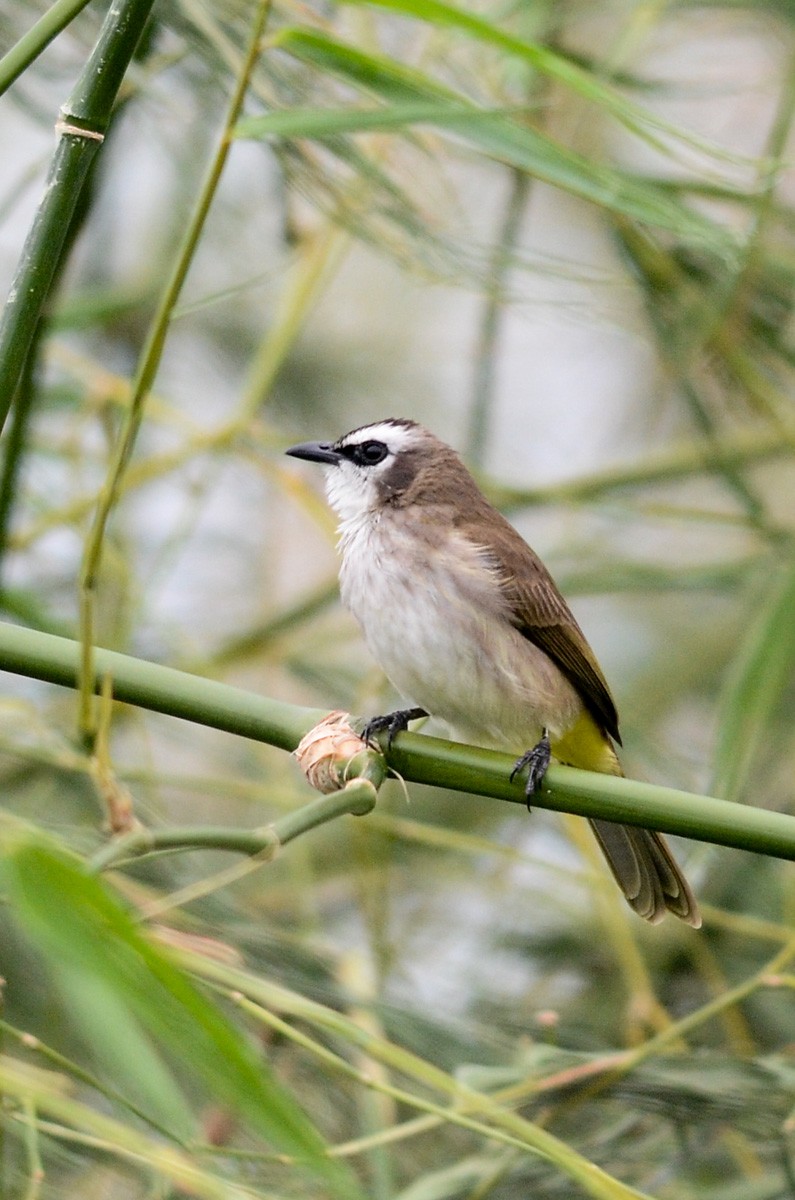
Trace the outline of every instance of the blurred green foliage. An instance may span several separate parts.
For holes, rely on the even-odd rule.
[[[44,188],[55,121],[96,46],[108,6],[6,2],[0,11],[3,181],[0,185],[0,269],[25,329],[1,364],[16,387],[0,465],[0,575],[3,615],[35,629],[79,635],[90,595],[97,644],[224,679],[286,701],[373,713],[390,697],[336,598],[332,521],[313,481],[280,457],[284,445],[394,413],[422,419],[467,451],[490,491],[547,559],[598,649],[620,703],[628,774],[792,812],[795,747],[793,202],[791,174],[795,33],[791,4],[447,4],[426,0],[338,5],[165,0],[129,31],[127,68],[107,132],[79,194]],[[10,1197],[367,1195],[375,1200],[598,1196],[760,1200],[792,1194],[793,890],[790,864],[694,846],[687,866],[705,910],[705,929],[646,928],[627,913],[577,823],[392,781],[369,818],[345,819],[293,841],[275,861],[230,859],[218,849],[148,857],[97,881],[83,864],[124,823],[260,828],[307,802],[308,788],[284,752],[105,700],[80,715],[74,694],[7,675],[0,710],[3,794],[0,971],[5,980],[0,1038],[0,1194]],[[39,309],[10,283],[39,204],[64,223],[33,252],[32,269],[53,269]],[[94,571],[86,571],[86,549],[103,495],[108,505]],[[225,139],[231,96],[246,87],[242,116]],[[214,171],[218,184],[204,221],[199,197]],[[540,380],[565,380],[550,402]]]

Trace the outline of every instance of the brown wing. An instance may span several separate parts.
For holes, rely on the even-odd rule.
[[[487,538],[482,537],[477,518],[464,521],[459,529],[483,549],[484,556],[499,573],[504,593],[511,609],[512,621],[521,634],[540,648],[552,659],[577,690],[592,715],[603,729],[620,745],[617,710],[599,665],[579,626],[551,576],[538,557],[513,528],[496,510],[491,510]]]

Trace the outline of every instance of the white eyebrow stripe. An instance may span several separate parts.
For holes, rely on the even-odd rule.
[[[384,421],[362,427],[343,437],[340,441],[341,446],[359,445],[367,441],[374,440],[384,442],[393,454],[411,445],[417,445],[417,433],[416,429]]]

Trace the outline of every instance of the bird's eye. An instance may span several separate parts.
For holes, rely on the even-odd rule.
[[[372,440],[362,444],[358,449],[357,459],[360,464],[370,466],[375,465],[382,461],[386,456],[388,452],[388,448],[383,442]]]

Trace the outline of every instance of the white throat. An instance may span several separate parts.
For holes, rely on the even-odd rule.
[[[401,451],[417,444],[418,434],[416,429],[385,421],[361,428],[348,435],[343,441],[378,441],[388,447],[389,453],[383,462],[371,467],[363,467],[345,459],[326,469],[326,491],[329,503],[340,518],[340,532],[344,539],[348,527],[377,522],[381,500],[377,483],[390,468]]]
[[[364,475],[352,464],[344,462],[326,469],[326,493],[330,505],[339,518],[339,527],[340,536],[344,541],[348,527],[360,528],[365,524],[370,524],[377,521],[379,501],[377,488],[374,480]]]

